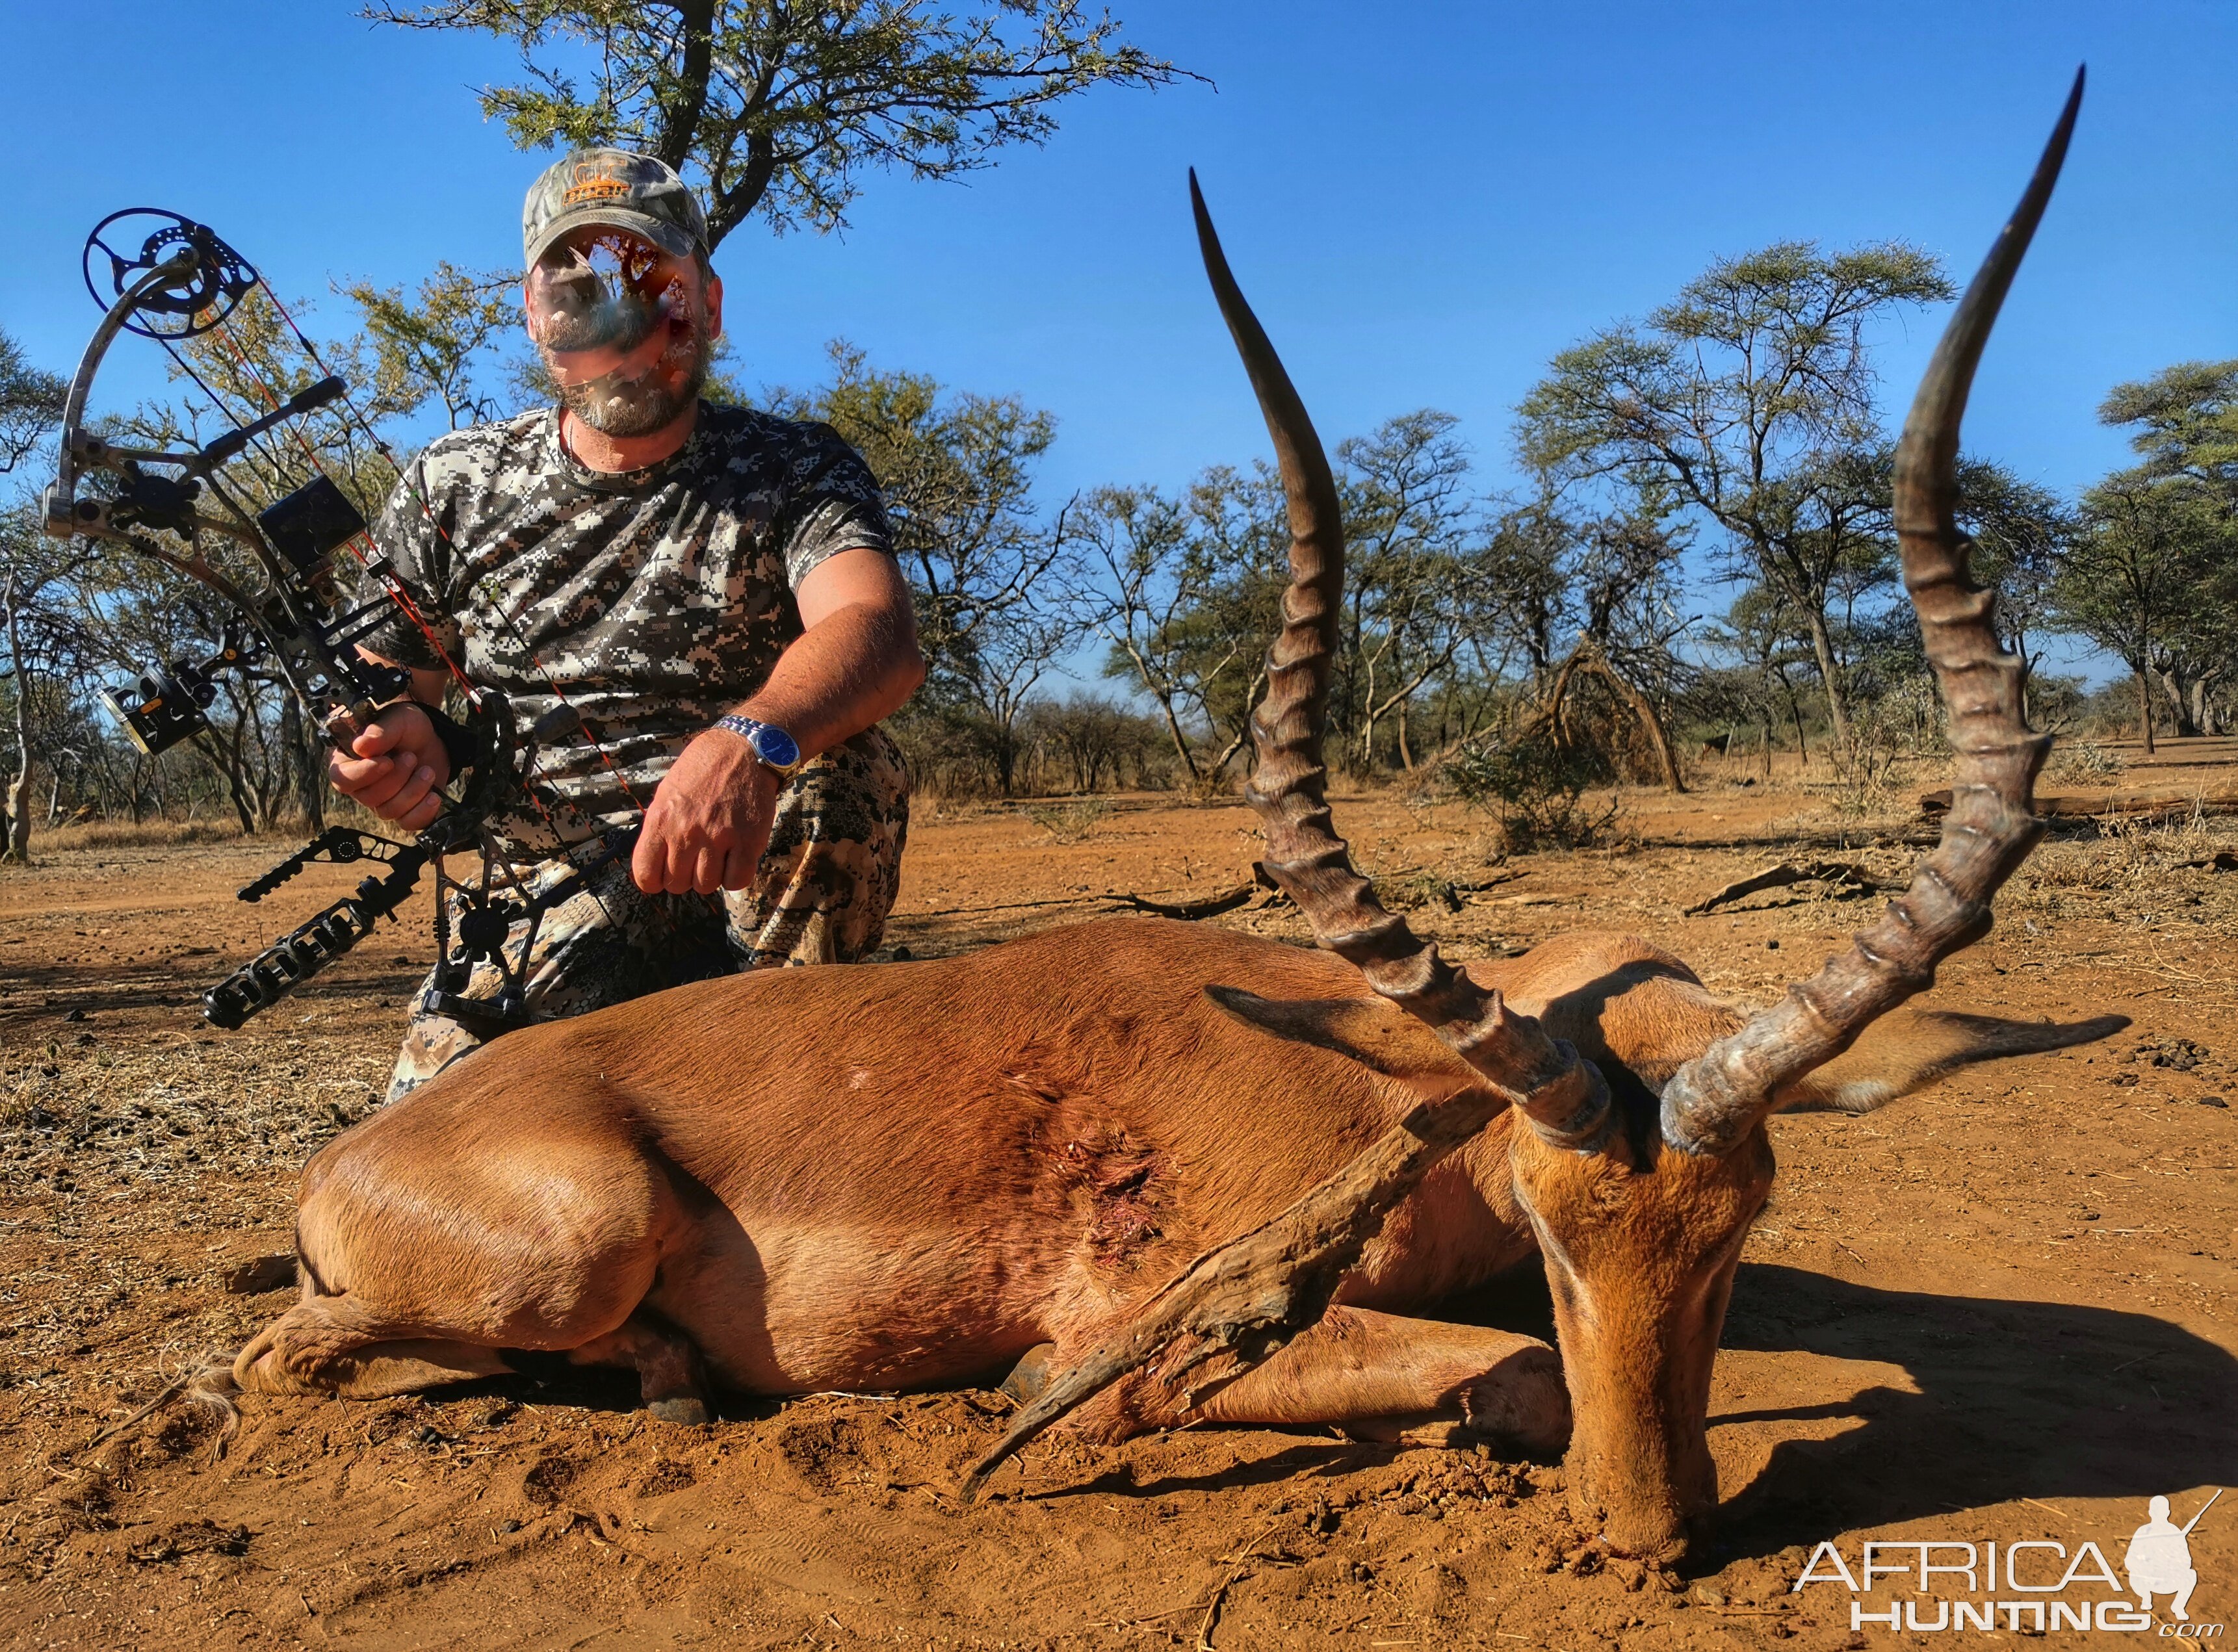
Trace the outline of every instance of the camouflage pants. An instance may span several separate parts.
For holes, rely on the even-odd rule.
[[[531,941],[525,919],[508,933],[507,955],[518,961],[526,943],[526,1008],[538,1021],[571,1017],[692,981],[758,968],[858,961],[877,947],[896,894],[907,827],[910,781],[904,758],[883,730],[874,727],[824,754],[797,774],[778,797],[770,843],[752,886],[718,896],[645,895],[634,886],[626,855],[590,873],[586,888],[545,913]],[[492,1034],[421,1007],[409,1023],[387,1099],[393,1102],[482,1045]],[[576,862],[559,858],[526,870],[522,881],[533,891],[548,890],[575,873]],[[477,963],[463,996],[493,998],[504,984],[497,966]]]

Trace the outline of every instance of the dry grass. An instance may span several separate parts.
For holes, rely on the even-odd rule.
[[[190,822],[152,819],[136,823],[91,821],[65,824],[46,830],[33,830],[30,850],[35,859],[43,854],[127,848],[159,847],[245,841],[235,823],[210,820]],[[297,834],[287,831],[272,835],[274,841]]]
[[[270,1031],[254,1038],[175,1034],[120,1036],[99,1016],[83,1025],[49,1021],[39,1041],[12,1044],[0,1071],[0,1239],[36,1231],[63,1246],[55,1266],[71,1276],[72,1290],[30,1291],[38,1281],[17,1274],[12,1284],[28,1306],[10,1310],[10,1378],[34,1378],[50,1402],[63,1398],[97,1411],[110,1398],[100,1390],[77,1391],[89,1369],[67,1357],[89,1340],[100,1339],[117,1369],[178,1371],[242,1335],[252,1311],[236,1299],[170,1318],[121,1339],[108,1325],[119,1309],[137,1298],[159,1297],[195,1276],[175,1239],[181,1228],[268,1232],[283,1225],[298,1169],[310,1153],[372,1108],[386,1080],[391,1029],[340,1046],[308,1028]]]
[[[2122,772],[2124,765],[2116,755],[2095,739],[2080,735],[2062,737],[2056,740],[2044,771],[2046,779],[2101,784],[2110,783]]]
[[[1028,810],[1030,818],[1046,831],[1053,842],[1062,844],[1077,843],[1093,836],[1110,812],[1111,803],[1105,798],[1091,797],[1071,802],[1034,806]]]

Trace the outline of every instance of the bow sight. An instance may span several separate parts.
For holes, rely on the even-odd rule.
[[[46,532],[115,543],[195,579],[223,598],[235,617],[208,657],[162,664],[103,697],[136,744],[153,756],[202,733],[222,674],[268,664],[327,740],[348,737],[407,693],[409,672],[361,655],[355,644],[401,613],[442,653],[413,592],[369,540],[363,515],[323,472],[253,513],[221,473],[267,433],[348,397],[344,380],[330,374],[315,381],[201,447],[145,448],[121,445],[85,427],[86,400],[102,359],[121,331],[173,345],[218,327],[262,281],[257,271],[207,227],[157,208],[130,208],[105,218],[87,240],[83,265],[89,290],[105,311],[68,389],[57,479],[43,497]],[[536,744],[579,730],[579,719],[564,704],[520,742],[504,695],[470,686],[454,665],[469,710],[454,756],[470,776],[432,824],[407,844],[350,828],[333,828],[238,893],[254,903],[312,862],[374,862],[386,868],[204,994],[204,1016],[215,1026],[235,1029],[348,950],[408,898],[424,869],[435,870],[440,963],[424,1007],[477,1024],[488,1034],[525,1023],[525,961],[508,960],[504,942],[513,922],[527,920],[531,941],[542,912],[581,890],[586,873],[626,854],[631,833],[609,834],[558,888],[532,894],[512,874],[489,826],[493,816],[530,798]],[[329,573],[334,552],[361,540],[365,572],[382,594],[352,606]],[[474,963],[494,962],[503,978],[494,997],[462,997]],[[444,856],[479,850],[482,876],[472,885],[446,876]],[[236,551],[222,568],[205,548],[212,537]],[[315,347],[295,334],[321,372]]]

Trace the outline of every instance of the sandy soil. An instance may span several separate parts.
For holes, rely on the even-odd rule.
[[[2170,1495],[2180,1523],[2238,1471],[2234,1166],[2238,1130],[2238,875],[2211,869],[2238,829],[2223,824],[2062,831],[2008,889],[1996,935],[1946,969],[1938,1002],[2013,1016],[2128,1014],[2131,1031],[2098,1047],[1980,1070],[1868,1118],[1776,1120],[1780,1182],[1745,1252],[1710,1412],[1725,1501],[1718,1550],[1684,1579],[1603,1560],[1566,1519],[1558,1466],[1261,1431],[1191,1431],[1106,1449],[1054,1438],[1031,1448],[993,1503],[959,1510],[949,1494],[957,1468],[998,1433],[1008,1402],[988,1392],[736,1402],[705,1431],[644,1418],[628,1386],[585,1373],[368,1404],[255,1401],[222,1456],[202,1420],[172,1408],[110,1431],[203,1355],[235,1346],[288,1298],[245,1265],[287,1247],[295,1170],[308,1153],[374,1104],[429,943],[419,910],[239,1034],[212,1033],[195,1014],[201,988],[354,879],[329,868],[250,909],[230,896],[288,844],[60,849],[0,885],[0,1639],[16,1647],[1215,1646],[1707,1648],[1890,1643],[1852,1635],[1839,1588],[1787,1591],[1813,1544],[1893,1539],[2096,1541],[2116,1560],[2153,1493]],[[1767,893],[1705,917],[1682,909],[1734,877],[1797,853],[1907,871],[1916,825],[1842,819],[1827,794],[1713,766],[1688,797],[1629,797],[1625,848],[1486,863],[1481,819],[1383,795],[1339,801],[1361,860],[1459,957],[1513,951],[1563,928],[1624,928],[1673,947],[1718,990],[1758,1002],[1818,961],[1870,909],[1817,885]],[[921,810],[891,942],[930,956],[1105,911],[1115,891],[1189,900],[1247,878],[1258,840],[1243,810],[1136,798],[1076,809]],[[2193,1532],[2197,1620],[2222,1622],[2238,1589],[2238,1509],[2228,1498]],[[1530,1272],[1450,1313],[1552,1334],[1543,1283]],[[2176,750],[2185,778],[2229,783],[2228,753]],[[1279,907],[1215,920],[1297,938],[1298,922]]]

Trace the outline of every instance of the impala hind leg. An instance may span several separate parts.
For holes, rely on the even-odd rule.
[[[1443,1424],[1442,1438],[1486,1442],[1532,1455],[1557,1455],[1566,1446],[1571,1429],[1570,1406],[1559,1358],[1553,1349],[1533,1338],[1488,1328],[1430,1321],[1340,1306],[1273,1357],[1208,1397],[1192,1414],[1210,1421],[1240,1424],[1329,1425],[1361,1438],[1395,1439],[1414,1431]]]
[[[233,1379],[241,1391],[275,1394],[326,1394],[349,1398],[382,1398],[450,1383],[507,1373],[512,1370],[495,1349],[455,1340],[394,1334],[401,1328],[384,1325],[347,1296],[311,1296],[300,1302],[252,1339],[234,1361]]]
[[[631,1328],[666,1254],[691,1226],[664,1161],[646,1151],[629,1120],[593,1087],[569,1089],[563,1074],[539,1099],[533,1132],[522,1128],[522,1110],[477,1092],[471,1061],[339,1138],[307,1166],[295,1233],[305,1295],[236,1357],[234,1379],[243,1391],[374,1397],[517,1371],[520,1354],[576,1355],[638,1369],[654,1398],[690,1390],[692,1361],[658,1331]]]
[[[705,1368],[699,1350],[685,1336],[649,1309],[639,1308],[615,1332],[569,1351],[567,1358],[575,1365],[618,1366],[635,1371],[639,1377],[642,1398],[650,1414],[661,1420],[703,1426],[711,1420]]]

